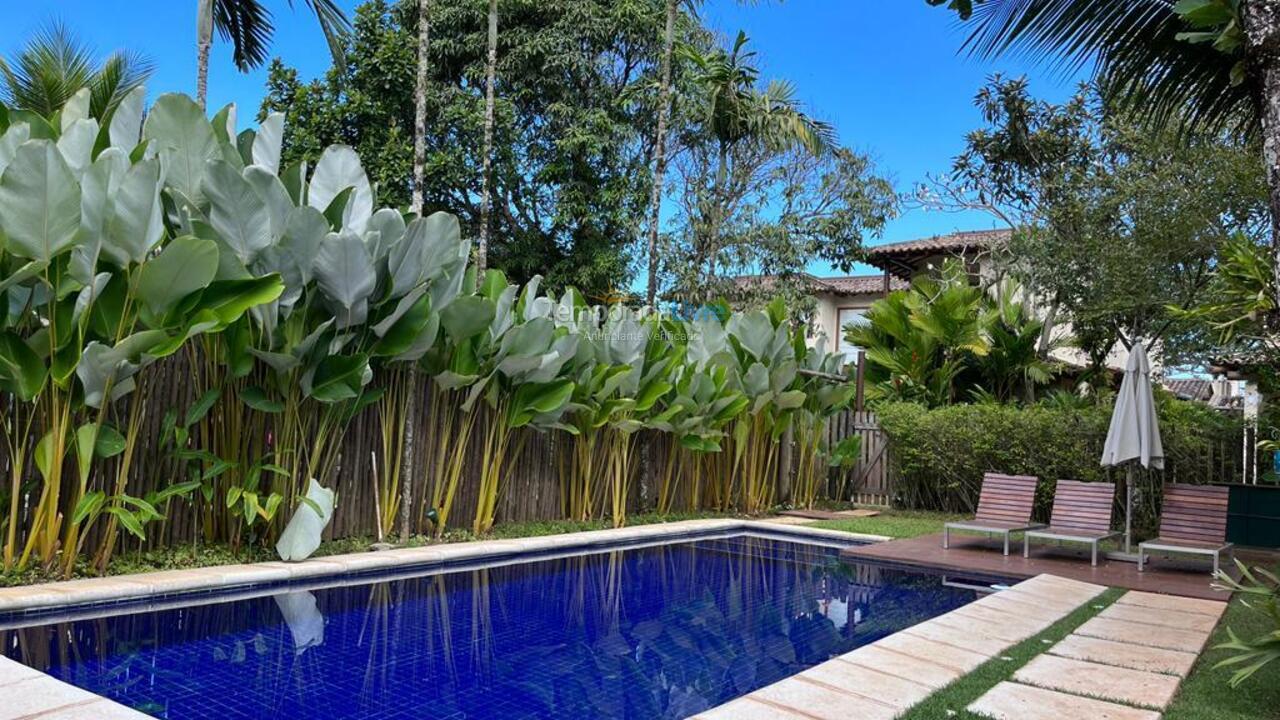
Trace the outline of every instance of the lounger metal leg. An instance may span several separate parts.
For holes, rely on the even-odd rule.
[[[944,526],[943,543],[943,549],[949,549],[949,528]]]
[[[1024,547],[1023,558],[1029,558],[1029,536],[1024,533]]]
[[[1007,557],[1009,553],[1010,533],[1006,531],[1003,535],[1004,539],[1003,554]]]
[[[1144,572],[1145,568],[1144,566],[1145,562],[1145,555],[1144,551],[1140,545],[1138,556],[1138,572]]]
[[[1097,565],[1098,548],[1098,544],[1096,541],[1091,544],[1091,566],[1096,567]]]
[[[1214,552],[1213,557],[1213,575],[1216,576],[1218,575],[1220,562],[1220,552]]]

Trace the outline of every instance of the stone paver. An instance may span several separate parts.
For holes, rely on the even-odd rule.
[[[101,699],[83,704],[70,706],[38,715],[30,720],[148,720],[148,716],[141,714],[134,710],[105,699]]]
[[[928,661],[956,671],[961,674],[965,674],[977,668],[989,659],[987,655],[921,637],[904,631],[889,636],[877,642],[875,646]]]
[[[902,630],[906,634],[926,639],[983,655],[988,658],[1003,652],[1011,643],[1001,639],[978,634],[965,627],[954,627],[940,623],[936,619]]]
[[[774,704],[756,700],[750,696],[746,696],[694,716],[689,720],[812,720],[812,716],[788,711]]]
[[[752,699],[765,701],[790,711],[827,720],[847,720],[854,718],[869,720],[891,720],[898,712],[897,708],[858,694],[832,688],[827,685],[811,682],[802,677],[795,677],[771,685],[752,694]]]
[[[1227,607],[1226,597],[1221,601],[1208,600],[1197,598],[1189,598],[1137,591],[1130,591],[1118,600],[1116,604],[1162,609],[1171,609],[1186,612],[1196,612],[1218,618],[1224,613]]]
[[[1212,632],[1218,621],[1216,617],[1199,613],[1168,609],[1147,608],[1130,605],[1112,605],[1098,615],[1106,618],[1147,624],[1164,627],[1208,633]]]
[[[1147,624],[1099,617],[1092,618],[1077,629],[1076,634],[1121,642],[1193,653],[1200,653],[1208,637],[1208,633],[1163,627],[1157,627]]]
[[[1018,682],[1079,695],[1086,695],[1138,706],[1160,709],[1167,707],[1177,690],[1181,678],[1175,676],[1125,668],[1045,654],[1037,657],[1016,672],[1013,679]]]
[[[1162,673],[1186,677],[1197,659],[1197,654],[1112,641],[1072,634],[1053,646],[1048,652],[1059,656],[1104,663],[1118,667]]]
[[[921,701],[933,691],[928,686],[838,659],[815,666],[801,673],[797,677],[825,685],[833,689],[850,691],[864,697],[874,698],[884,704],[888,704],[904,710]]]
[[[1160,720],[1160,715],[1154,711],[1137,709],[1118,704],[1034,687],[1011,682],[1002,682],[967,708],[972,712],[999,720]]]
[[[855,650],[838,658],[843,661],[848,662],[924,685],[935,692],[962,676],[963,672],[910,655],[901,653],[877,644],[872,644]]]

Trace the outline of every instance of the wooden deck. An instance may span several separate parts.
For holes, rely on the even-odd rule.
[[[1098,567],[1090,567],[1087,545],[1077,544],[1058,546],[1045,543],[1033,544],[1031,558],[1023,559],[1021,537],[1011,544],[1011,554],[1007,557],[1001,555],[1000,540],[960,534],[952,532],[950,549],[942,549],[940,534],[852,547],[842,550],[842,557],[854,562],[875,562],[926,568],[951,573],[981,575],[1021,580],[1046,573],[1090,583],[1163,594],[1226,601],[1229,595],[1212,589],[1209,565],[1204,559],[1168,559],[1157,557],[1144,573],[1139,573],[1135,563],[1099,559]],[[1270,564],[1275,562],[1275,554],[1241,550],[1238,554],[1242,560]]]

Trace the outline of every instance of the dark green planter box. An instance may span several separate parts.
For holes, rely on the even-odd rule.
[[[1229,541],[1244,546],[1271,548],[1280,548],[1280,487],[1273,485],[1232,485],[1229,496],[1227,533]]]

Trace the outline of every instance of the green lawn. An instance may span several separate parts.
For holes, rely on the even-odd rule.
[[[1231,654],[1227,651],[1213,650],[1213,646],[1227,640],[1226,627],[1231,627],[1241,638],[1252,638],[1268,631],[1275,631],[1275,626],[1262,613],[1249,609],[1239,599],[1232,601],[1226,614],[1209,643],[1209,649],[1200,658],[1182,687],[1175,701],[1163,716],[1165,720],[1251,720],[1280,717],[1280,661],[1273,661],[1240,686],[1233,689],[1227,684],[1233,670],[1227,668],[1216,670],[1212,667]]]
[[[899,720],[936,720],[950,717],[954,720],[984,720],[981,716],[968,712],[964,709],[1000,682],[1010,679],[1016,671],[1117,600],[1125,591],[1111,587],[1101,595],[1078,608],[1043,632],[1022,642],[933,694],[901,716]]]
[[[818,521],[809,525],[811,527],[831,529],[857,533],[887,536],[895,539],[915,537],[942,532],[944,522],[962,519],[960,515],[932,512],[897,510],[887,510],[874,517]]]

